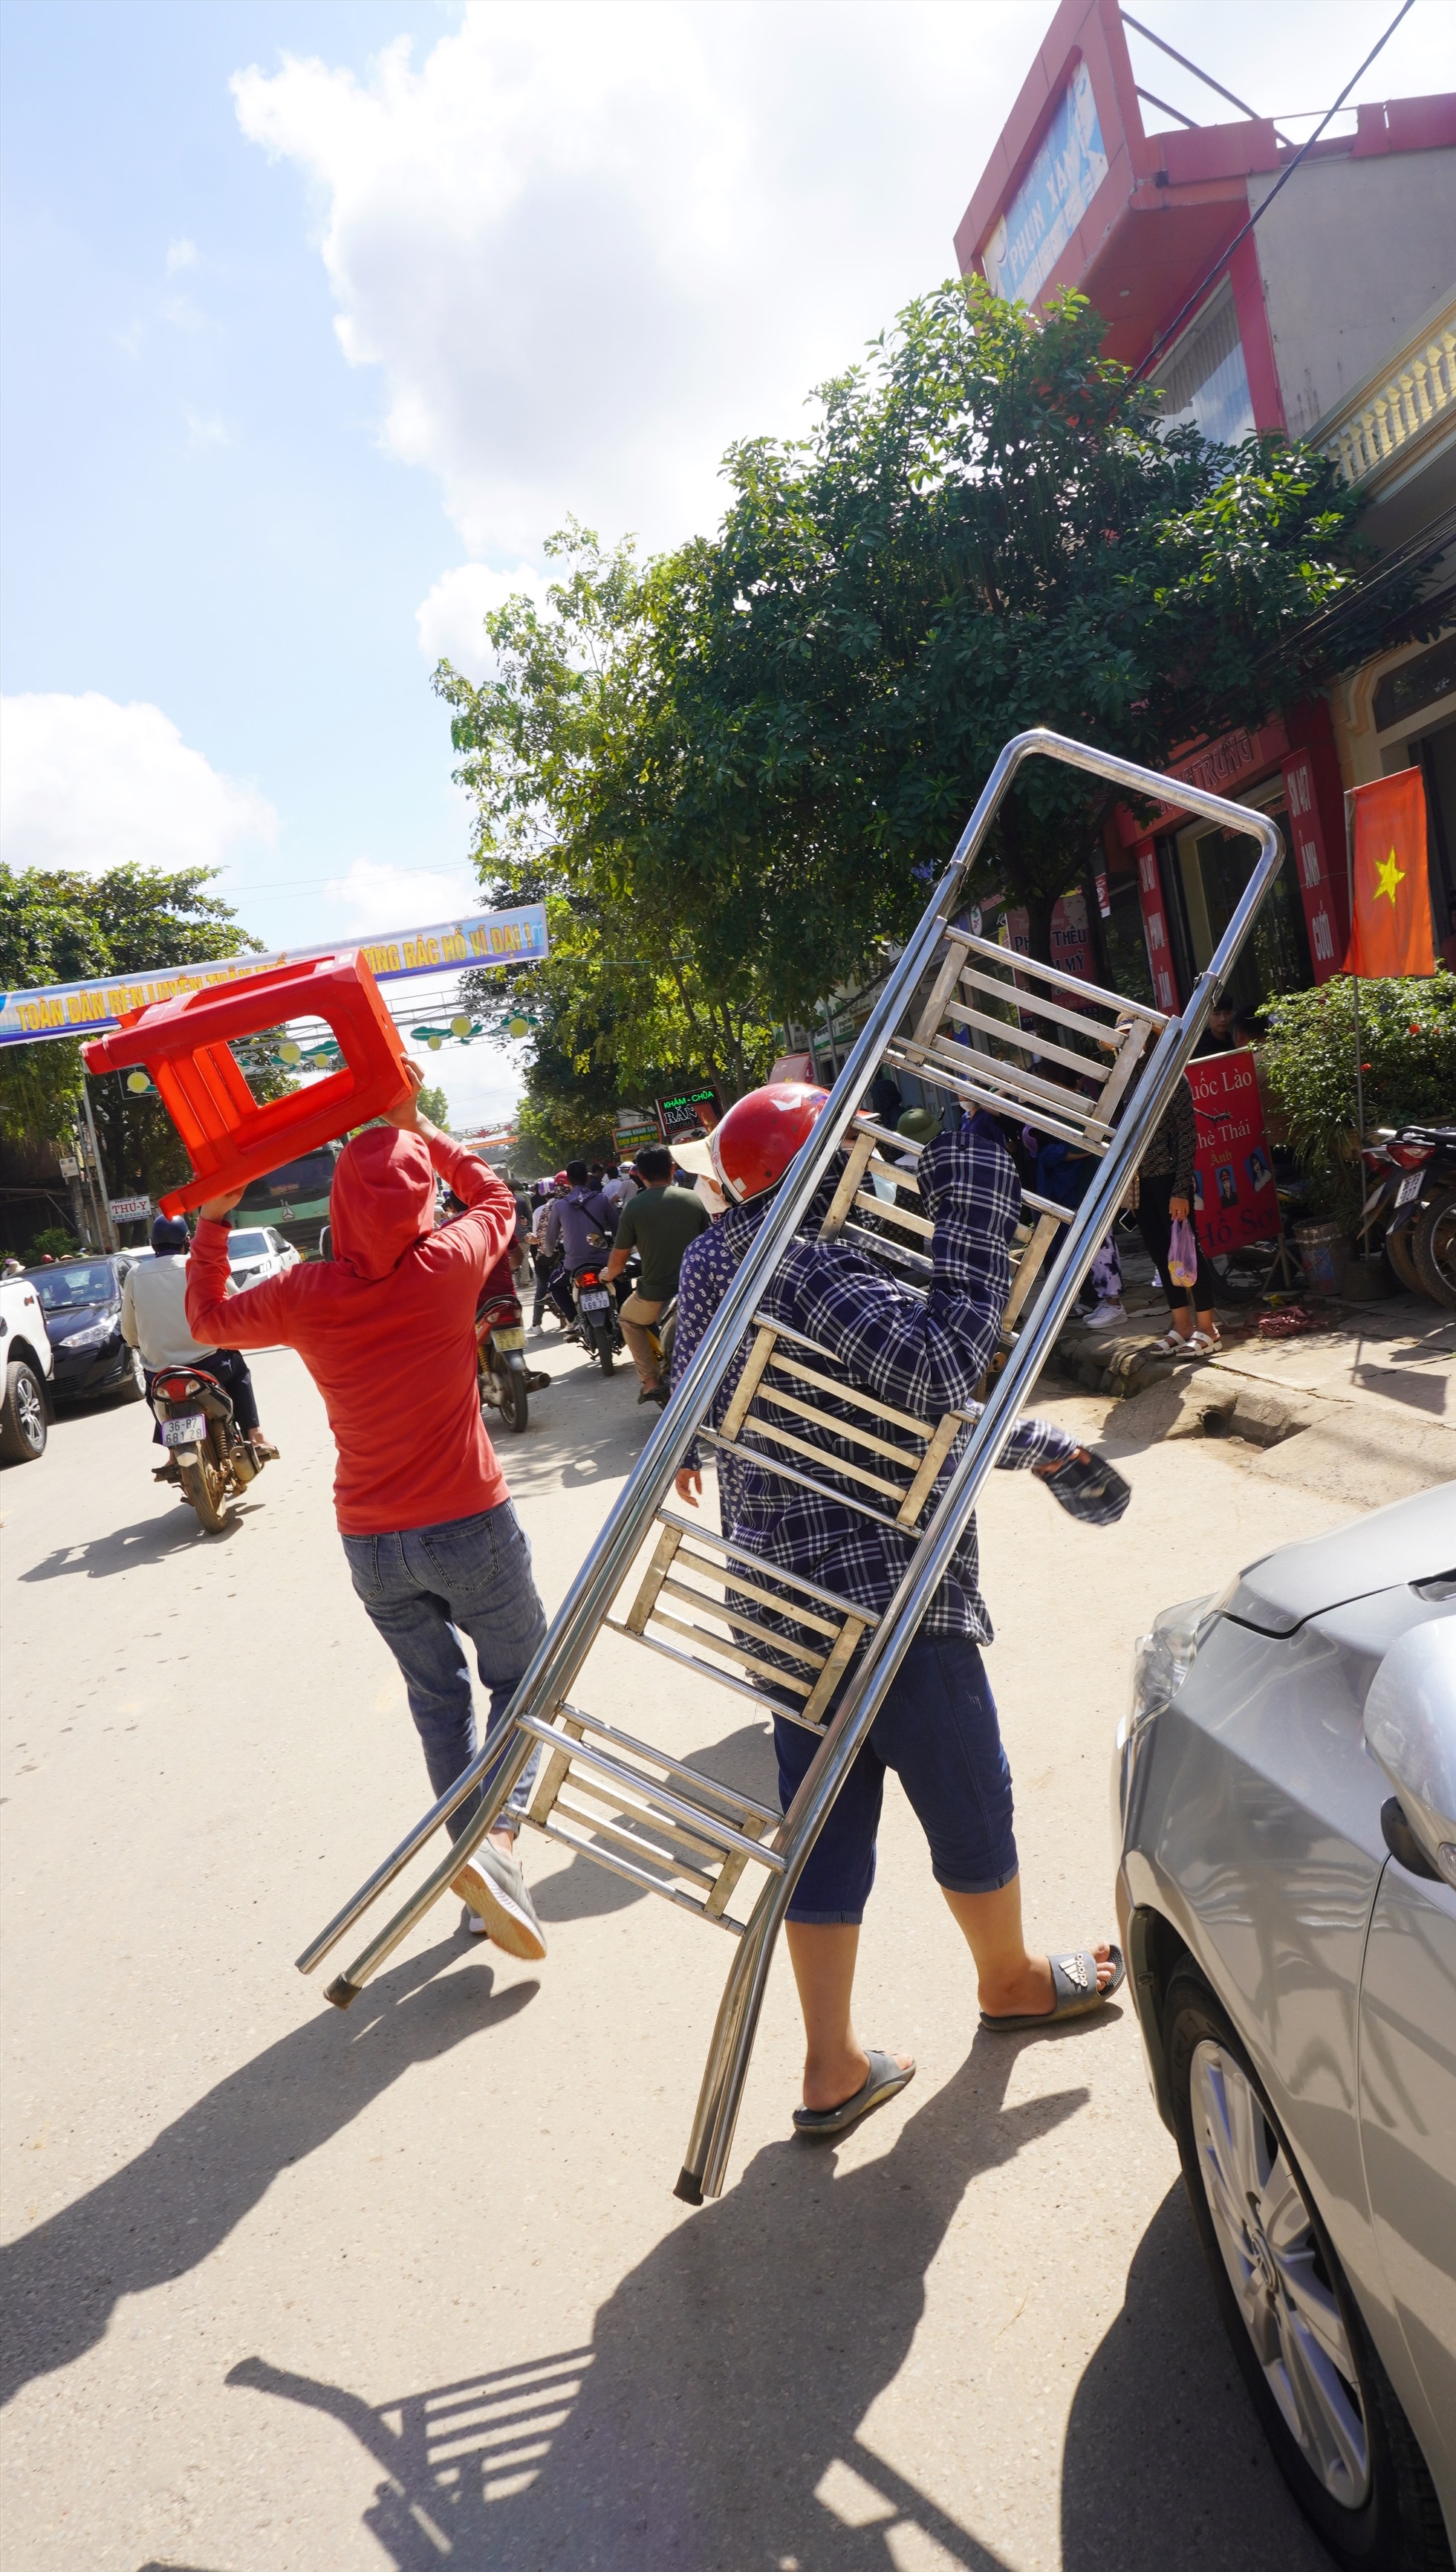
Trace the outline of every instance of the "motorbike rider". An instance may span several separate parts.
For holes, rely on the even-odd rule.
[[[542,1243],[555,1260],[548,1291],[569,1332],[576,1329],[576,1315],[570,1280],[579,1269],[604,1261],[616,1228],[617,1210],[600,1190],[591,1187],[587,1163],[575,1158],[567,1163],[564,1174],[566,1189],[551,1202],[542,1231]]]
[[[200,1345],[189,1328],[185,1309],[191,1239],[185,1219],[157,1215],[152,1226],[151,1241],[154,1257],[129,1266],[123,1287],[120,1320],[121,1336],[142,1355],[149,1404],[155,1377],[170,1368],[196,1366],[213,1376],[230,1396],[239,1430],[266,1458],[277,1460],[279,1451],[261,1432],[254,1385],[247,1363],[240,1351]],[[160,1425],[155,1425],[153,1444],[163,1444]],[[238,1290],[230,1279],[227,1293],[234,1297]]]
[[[683,1255],[691,1241],[708,1226],[710,1215],[694,1192],[672,1184],[672,1157],[666,1148],[648,1146],[636,1157],[641,1188],[622,1210],[603,1282],[609,1285],[624,1271],[632,1248],[638,1250],[641,1266],[637,1287],[620,1307],[619,1318],[639,1379],[638,1402],[664,1405],[670,1397],[660,1358],[647,1326],[657,1321],[666,1305],[676,1294]]]

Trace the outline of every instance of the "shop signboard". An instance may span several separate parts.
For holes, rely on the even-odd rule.
[[[718,1094],[709,1083],[656,1099],[655,1103],[661,1139],[666,1142],[698,1138],[717,1123],[722,1112]]]
[[[201,989],[215,987],[286,964],[354,953],[364,955],[379,982],[442,974],[456,968],[510,967],[542,961],[550,950],[544,905],[529,904],[510,911],[473,914],[451,921],[379,936],[342,938],[329,946],[244,954],[209,962],[0,993],[0,1045],[103,1033],[132,1010]]]
[[[1276,1186],[1252,1051],[1244,1048],[1194,1059],[1185,1073],[1193,1096],[1197,1128],[1193,1217],[1204,1250],[1221,1255],[1250,1243],[1277,1238],[1280,1228]]]
[[[618,1161],[631,1161],[640,1150],[658,1146],[663,1138],[656,1116],[641,1108],[619,1107],[615,1114],[613,1132]]]
[[[118,1223],[142,1222],[150,1219],[152,1212],[152,1201],[148,1195],[133,1195],[109,1199],[109,1210],[114,1221]]]
[[[1138,892],[1148,961],[1156,1006],[1165,1013],[1174,1013],[1178,1006],[1178,993],[1172,964],[1170,943],[1155,841],[1149,838],[1139,842],[1135,850]]]
[[[1086,58],[1079,60],[1022,182],[985,247],[982,266],[995,293],[1005,300],[1031,301],[1051,275],[1091,205],[1109,168]]]
[[[1304,913],[1315,984],[1329,980],[1341,967],[1344,942],[1337,927],[1336,907],[1315,796],[1311,760],[1303,750],[1282,761],[1295,876]]]

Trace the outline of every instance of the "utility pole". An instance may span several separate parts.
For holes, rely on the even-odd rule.
[[[119,1233],[111,1218],[106,1177],[102,1162],[87,1078],[82,1072],[82,1093],[83,1111],[94,1197],[98,1208],[99,1249],[116,1251],[120,1248]]]

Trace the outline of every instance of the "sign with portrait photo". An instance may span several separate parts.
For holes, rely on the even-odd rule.
[[[1218,1256],[1253,1242],[1278,1238],[1280,1227],[1276,1187],[1252,1052],[1243,1048],[1189,1062],[1186,1074],[1193,1096],[1197,1126],[1193,1213],[1197,1233],[1206,1253]]]

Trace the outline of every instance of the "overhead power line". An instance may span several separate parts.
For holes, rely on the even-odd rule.
[[[1135,370],[1135,378],[1144,377],[1156,358],[1180,330],[1185,320],[1196,310],[1213,279],[1225,268],[1234,251],[1248,237],[1344,104],[1351,92],[1414,5],[1414,0],[1402,0],[1402,5],[1373,48],[1358,67],[1305,144],[1301,146],[1254,213],[1210,267]]]

